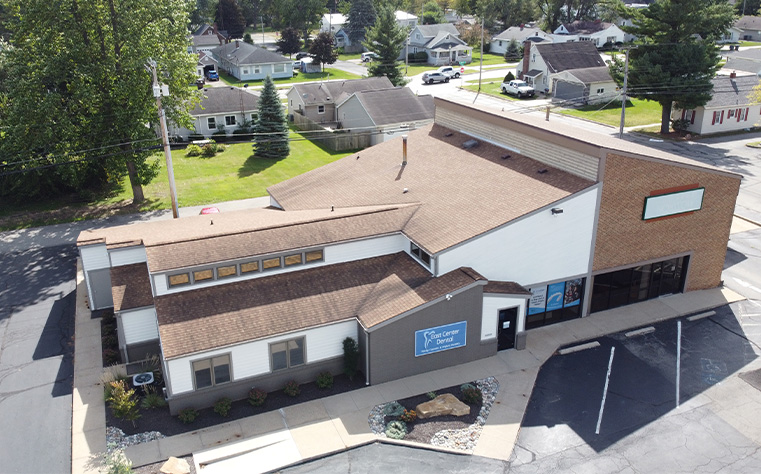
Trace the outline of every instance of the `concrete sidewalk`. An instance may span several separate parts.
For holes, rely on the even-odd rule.
[[[170,456],[180,456],[254,437],[289,431],[301,460],[319,457],[376,440],[368,425],[368,413],[374,405],[494,375],[500,381],[500,390],[473,454],[503,460],[509,459],[540,367],[559,347],[581,341],[724,305],[745,298],[727,289],[713,289],[670,296],[599,313],[580,319],[532,330],[528,334],[526,351],[507,350],[489,358],[365,388],[218,425],[204,429],[133,446],[126,448],[126,456],[137,466],[164,461]],[[105,419],[102,389],[97,381],[101,371],[99,339],[99,321],[91,319],[78,290],[72,447],[72,473],[97,472],[99,454],[105,447]]]

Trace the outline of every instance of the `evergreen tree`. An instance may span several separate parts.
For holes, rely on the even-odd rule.
[[[398,58],[407,38],[407,31],[397,24],[394,10],[388,6],[383,6],[378,9],[378,14],[375,25],[367,30],[364,46],[369,50],[377,54],[379,58],[368,65],[368,75],[376,77],[387,76],[394,86],[404,85],[406,81],[400,67]]]
[[[334,64],[338,58],[338,54],[334,47],[332,34],[327,32],[321,32],[315,37],[309,50],[309,54],[313,57],[313,60],[319,62],[324,67],[325,64]]]
[[[712,95],[712,80],[719,67],[720,56],[715,41],[723,36],[734,20],[734,11],[728,3],[716,0],[657,0],[646,9],[638,10],[622,7],[621,14],[633,20],[633,26],[621,28],[637,36],[639,47],[630,51],[630,58],[627,95],[634,97],[656,101],[662,106],[661,133],[668,133],[672,106],[684,109],[689,109],[704,105],[709,101]],[[611,74],[619,84],[623,83],[624,61],[618,56],[611,64]]]
[[[253,39],[250,33],[245,33],[243,37],[243,41],[246,43],[254,45]]]
[[[278,96],[277,91],[271,78],[267,76],[264,82],[264,87],[258,101],[258,115],[253,128],[254,138],[254,156],[265,158],[283,158],[288,156],[290,151],[288,137],[289,131],[282,105]]]
[[[367,28],[374,25],[376,18],[376,12],[371,0],[354,0],[351,5],[348,15],[348,24],[345,29],[346,29],[349,39],[352,43],[364,41]]]
[[[216,12],[215,20],[220,30],[226,30],[230,38],[241,38],[244,34],[246,23],[242,10],[235,0],[219,0]]]
[[[521,48],[517,40],[516,41],[513,37],[510,41],[507,46],[506,51],[504,55],[504,59],[508,62],[517,60],[521,58]]]
[[[292,54],[300,51],[301,47],[301,42],[299,30],[289,27],[280,32],[280,38],[276,41],[278,51],[285,55],[286,53],[290,58]]]

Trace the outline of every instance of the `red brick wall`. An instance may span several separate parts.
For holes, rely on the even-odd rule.
[[[593,272],[692,251],[686,290],[711,288],[719,284],[727,247],[732,216],[741,179],[715,173],[609,154],[605,161],[601,205],[594,253]],[[692,213],[653,221],[642,221],[644,199],[654,191],[693,184],[705,188],[702,209]]]

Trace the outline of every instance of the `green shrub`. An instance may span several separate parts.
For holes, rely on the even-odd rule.
[[[317,386],[322,389],[327,389],[332,387],[334,381],[333,376],[330,372],[324,371],[319,374],[316,381]]]
[[[299,384],[295,381],[288,381],[283,389],[283,392],[287,395],[291,397],[295,397],[299,395],[300,393],[300,389]]]
[[[675,119],[677,120],[672,120],[671,123],[672,129],[678,132],[683,132],[687,131],[687,130],[690,125],[690,120],[686,119]]]
[[[111,451],[104,453],[104,461],[103,463],[106,470],[105,474],[131,474],[132,470],[132,462],[125,456],[123,449],[112,449]],[[109,448],[116,447],[115,443],[109,444]]]
[[[111,410],[115,417],[125,420],[130,421],[135,425],[135,421],[141,416],[139,412],[138,404],[138,400],[134,389],[128,389],[126,381],[115,381],[110,383],[111,387],[110,394],[108,400]]]
[[[515,79],[515,77],[512,72],[508,72],[505,77],[504,76],[503,82],[507,82],[511,81]]]
[[[388,416],[399,417],[404,413],[405,409],[402,405],[395,401],[386,404],[383,410],[384,415]]]
[[[186,151],[185,153],[187,157],[196,157],[201,155],[202,151],[201,147],[197,145],[193,144],[191,144],[186,147]]]
[[[437,397],[437,393],[435,391],[431,391],[426,393],[426,394],[430,401],[431,400],[435,399]]]
[[[115,349],[111,348],[107,348],[103,350],[103,360],[106,365],[111,365],[120,363],[121,360],[119,351]]]
[[[414,422],[417,416],[415,410],[407,410],[405,409],[404,411],[399,417],[400,420],[406,422],[404,423],[409,423]]]
[[[232,406],[232,402],[229,398],[225,397],[218,400],[214,403],[213,408],[214,412],[218,414],[223,417],[227,417]]]
[[[198,411],[192,408],[185,408],[187,409],[180,410],[178,414],[178,419],[185,424],[189,424],[196,420],[198,416]]]
[[[343,341],[344,361],[344,372],[351,381],[356,374],[359,358],[359,351],[357,342],[352,337],[348,337]]]
[[[467,389],[471,389],[476,387],[475,386],[469,383],[465,383],[460,386],[460,391],[463,392]]]
[[[407,433],[407,426],[405,422],[399,420],[395,420],[390,422],[386,426],[385,434],[389,439],[403,440]]]
[[[483,401],[482,393],[480,389],[474,387],[472,388],[466,388],[462,393],[462,401],[470,405],[481,405]]]
[[[103,346],[108,348],[109,347],[118,346],[118,339],[116,335],[112,333],[107,333],[102,336],[102,344]]]
[[[251,405],[256,407],[261,406],[265,403],[267,396],[267,392],[261,389],[257,388],[252,388],[249,392],[248,396],[248,400]]]
[[[216,155],[216,144],[214,144],[208,143],[210,144],[206,144],[202,147],[202,151],[201,156],[206,157],[208,158],[213,157]]]
[[[155,391],[155,389],[146,389],[146,393],[143,398],[140,405],[144,409],[152,409],[164,407],[168,404],[167,403],[163,396]]]

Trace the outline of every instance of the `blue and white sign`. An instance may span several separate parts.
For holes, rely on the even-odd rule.
[[[551,311],[561,309],[563,305],[564,298],[564,294],[565,282],[558,282],[560,283],[555,283],[548,286],[548,290],[546,307],[546,311]]]
[[[426,355],[447,350],[466,346],[467,321],[456,322],[456,323],[415,331],[415,357]]]
[[[536,288],[531,288],[531,297],[529,301],[529,315],[534,314],[541,313],[545,311],[547,289],[546,285],[542,287]]]

